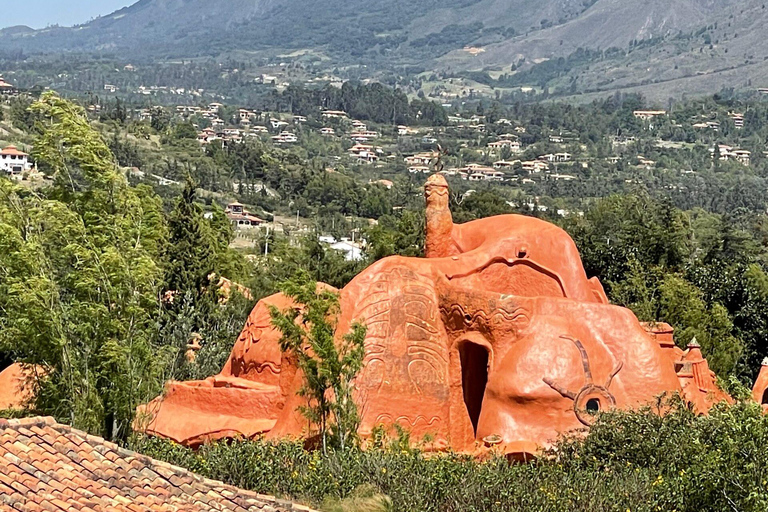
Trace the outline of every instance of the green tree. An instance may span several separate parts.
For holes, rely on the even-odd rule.
[[[667,322],[675,328],[675,337],[677,344],[684,349],[694,338],[701,344],[703,353],[707,357],[711,368],[719,375],[724,377],[732,373],[744,350],[744,343],[734,335],[734,325],[727,309],[719,302],[706,302],[704,293],[681,275],[667,272],[661,267],[644,268],[638,261],[630,261],[630,270],[621,282],[612,283],[613,298],[618,303],[632,309],[641,321],[650,322]]]
[[[360,324],[353,324],[349,333],[337,333],[339,310],[339,295],[326,289],[321,289],[305,272],[300,272],[295,278],[284,283],[282,291],[299,305],[287,311],[280,311],[272,306],[270,310],[273,325],[282,332],[281,350],[294,356],[305,383],[299,393],[308,399],[308,405],[301,409],[308,419],[319,426],[322,442],[323,452],[327,453],[329,441],[342,450],[352,447],[356,440],[360,419],[353,397],[353,381],[362,367],[364,354],[364,343],[366,328]]]
[[[166,285],[167,289],[182,296],[191,293],[198,300],[210,286],[209,278],[216,269],[215,248],[216,239],[204,215],[202,207],[196,203],[196,185],[192,179],[188,177],[181,195],[169,217],[170,237],[167,254]]]
[[[44,366],[47,375],[40,380],[35,402],[36,409],[87,431],[121,441],[129,435],[136,406],[160,392],[171,353],[155,344],[156,325],[152,313],[157,310],[162,271],[158,263],[167,234],[160,201],[147,187],[130,188],[102,138],[88,125],[84,110],[48,91],[30,109],[42,121],[34,156],[54,173],[55,183],[49,190],[32,194],[4,180],[0,183],[0,349],[17,361]]]

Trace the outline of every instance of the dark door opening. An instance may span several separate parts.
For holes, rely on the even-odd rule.
[[[462,372],[463,398],[476,435],[478,423],[488,378],[488,366],[489,354],[485,347],[470,342],[466,342],[461,344],[459,348]]]
[[[768,389],[766,389],[763,395],[762,400],[762,405],[768,405]]]

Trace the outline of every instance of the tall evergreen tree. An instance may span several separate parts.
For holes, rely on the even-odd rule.
[[[166,290],[182,296],[191,294],[196,300],[203,296],[211,283],[209,278],[216,269],[216,251],[215,246],[216,240],[200,206],[196,202],[196,185],[191,177],[187,177],[184,189],[169,218],[170,242],[167,253]]]

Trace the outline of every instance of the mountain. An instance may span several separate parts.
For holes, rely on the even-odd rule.
[[[117,50],[134,54],[181,56],[213,55],[230,50],[306,49],[317,48],[355,57],[371,52],[375,54],[396,50],[401,55],[428,53],[432,56],[484,37],[497,42],[518,33],[524,33],[574,18],[589,6],[584,0],[421,0],[417,2],[409,0],[235,0],[142,0],[130,6],[75,28],[53,27],[29,33],[0,34],[0,41],[5,48],[21,48],[28,52],[89,51]]]
[[[35,31],[30,27],[22,25],[16,25],[18,26],[13,26],[0,29],[0,36],[5,35],[9,36],[18,35],[29,34]]]
[[[625,2],[621,0],[601,0],[576,19],[528,36],[514,38],[486,46],[479,59],[464,52],[455,51],[441,57],[441,65],[463,70],[508,69],[514,61],[524,58],[546,67],[554,59],[566,58],[579,48],[600,49],[599,56],[570,66],[566,63],[557,73],[551,74],[535,85],[574,89],[579,94],[617,91],[640,92],[654,99],[665,99],[687,93],[702,94],[716,92],[724,88],[744,89],[768,86],[768,44],[762,34],[762,28],[768,20],[768,10],[762,0],[711,1],[689,0],[647,0],[643,3]]]
[[[235,52],[256,57],[271,57],[300,50],[314,54],[330,68],[351,64],[367,64],[369,70],[416,66],[425,71],[442,71],[452,76],[467,75],[496,87],[529,85],[553,91],[592,95],[621,89],[657,94],[716,91],[725,86],[749,87],[768,79],[768,44],[761,35],[768,13],[762,0],[547,0],[261,0],[141,0],[130,6],[77,27],[52,27],[36,31],[17,27],[0,31],[0,53],[23,51],[25,55],[96,52],[133,60],[222,56]]]

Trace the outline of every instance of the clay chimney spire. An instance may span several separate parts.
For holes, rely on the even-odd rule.
[[[453,221],[449,206],[449,191],[447,182],[444,176],[440,173],[431,175],[425,184],[426,212],[426,229],[425,252],[427,258],[435,258],[446,257],[454,254],[452,234],[453,228]]]

